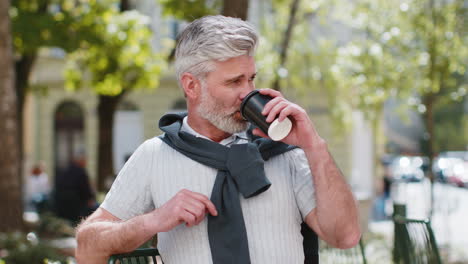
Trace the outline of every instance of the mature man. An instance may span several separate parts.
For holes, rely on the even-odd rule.
[[[258,37],[252,26],[242,20],[220,16],[210,16],[193,21],[180,35],[177,46],[175,67],[178,79],[186,97],[188,113],[167,115],[160,120],[160,127],[165,133],[142,144],[122,169],[101,207],[77,228],[77,258],[79,263],[104,263],[109,255],[133,250],[158,233],[158,247],[165,263],[305,263],[300,230],[303,221],[317,233],[320,238],[339,248],[353,247],[359,240],[360,232],[355,199],[328,151],[325,141],[319,136],[307,114],[301,107],[286,100],[278,91],[263,88],[260,93],[274,97],[264,108],[263,113],[271,123],[276,116],[282,121],[287,115],[293,122],[292,132],[281,142],[270,141],[258,128],[247,132],[249,124],[242,118],[239,109],[242,100],[253,89],[256,70],[253,56]]]

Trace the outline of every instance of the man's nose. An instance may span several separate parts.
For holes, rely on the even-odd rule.
[[[247,84],[242,90],[239,96],[240,100],[242,101],[249,93],[255,89],[255,87]]]

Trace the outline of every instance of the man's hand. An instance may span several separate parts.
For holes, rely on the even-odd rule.
[[[217,212],[215,207],[211,201],[205,195],[187,190],[181,190],[161,207],[150,212],[124,221],[113,215],[103,208],[99,208],[77,228],[77,238],[78,246],[76,252],[78,263],[104,263],[110,255],[125,252],[130,252],[159,232],[166,232],[183,223],[190,227],[198,224],[205,218],[206,212],[216,216]]]
[[[180,191],[172,198],[159,208],[153,211],[154,216],[157,220],[151,222],[157,225],[156,229],[160,232],[166,232],[185,222],[187,227],[191,227],[199,224],[205,217],[208,212],[215,217],[217,215],[217,211],[213,203],[205,195],[187,190],[186,189]]]
[[[258,91],[262,94],[274,97],[271,101],[266,104],[262,112],[267,118],[266,121],[270,123],[274,121],[277,116],[280,122],[284,120],[286,117],[290,118],[293,124],[292,129],[288,136],[281,141],[284,143],[297,146],[303,149],[307,149],[322,141],[315,128],[306,111],[298,105],[286,100],[280,92],[272,89],[261,89]],[[269,138],[269,137],[258,128],[252,132],[256,135]]]

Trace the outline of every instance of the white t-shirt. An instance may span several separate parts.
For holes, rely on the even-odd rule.
[[[303,263],[304,258],[300,225],[315,206],[314,189],[310,169],[304,153],[301,149],[296,149],[277,156],[265,162],[265,174],[272,184],[268,190],[255,197],[244,199],[240,194],[240,200],[247,232],[251,263]],[[143,143],[127,162],[119,174],[101,206],[118,218],[125,220],[150,211],[161,206],[182,189],[198,192],[210,197],[217,170],[194,161],[175,150],[156,137]],[[170,231],[158,234],[158,248],[165,263],[175,263],[179,264],[194,263],[206,264],[212,262],[207,230],[207,218],[198,225],[190,228],[182,224]],[[226,145],[246,143],[245,134],[240,133],[223,140],[221,144]],[[183,130],[202,137],[190,128],[184,119]]]
[[[37,195],[48,195],[50,191],[50,187],[49,183],[48,176],[46,173],[42,173],[37,176],[32,175],[27,178],[26,185],[25,195],[27,200],[29,201],[35,197]]]

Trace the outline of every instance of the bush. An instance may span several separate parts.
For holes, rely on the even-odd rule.
[[[47,212],[49,213],[44,213],[40,215],[40,219],[39,224],[36,229],[38,234],[42,237],[53,237],[57,238],[74,236],[75,231],[73,227],[70,222],[64,219],[57,217],[53,213]]]
[[[53,260],[53,263],[66,263],[66,258],[58,253],[57,250],[43,242],[39,241],[35,234],[31,232],[27,234],[16,232],[14,233],[0,233],[0,264],[43,264]]]

